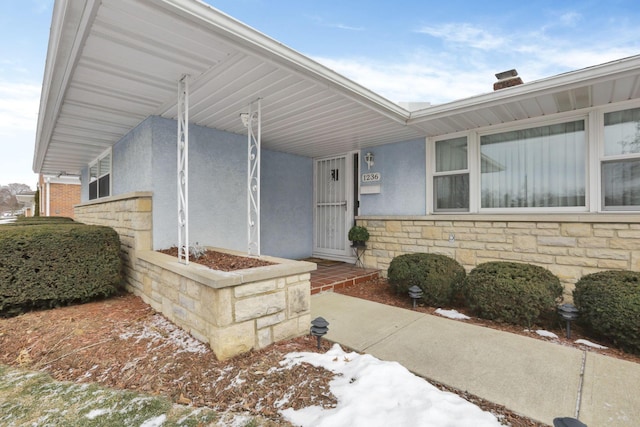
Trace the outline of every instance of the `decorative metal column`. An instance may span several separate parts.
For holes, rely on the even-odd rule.
[[[178,82],[178,115],[177,120],[178,124],[177,137],[177,164],[178,210],[178,261],[188,265],[189,262],[189,238],[188,215],[188,128],[189,121],[188,114],[189,105],[188,75],[184,75]]]
[[[261,98],[249,104],[249,112],[241,114],[241,118],[248,131],[248,174],[247,178],[248,188],[248,210],[247,214],[248,224],[248,254],[251,256],[260,256],[260,159],[261,137]]]

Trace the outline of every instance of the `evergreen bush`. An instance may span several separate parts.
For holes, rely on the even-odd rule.
[[[388,271],[388,281],[390,285],[395,287],[397,292],[407,293],[408,289],[414,285],[420,286],[424,294],[423,299],[426,304],[432,306],[446,306],[451,304],[465,277],[466,273],[463,267],[455,260],[445,255],[421,253],[399,255],[391,261]]]
[[[573,294],[574,302],[579,310],[579,322],[597,337],[609,340],[616,346],[631,353],[640,354],[640,272],[626,271],[604,271],[583,276],[576,284]]]
[[[561,299],[563,288],[558,278],[545,268],[529,264],[509,262],[487,262],[476,267],[467,275],[463,288],[466,303],[477,316],[486,319],[526,326],[528,327],[539,321],[543,315],[548,314],[556,310],[557,304]]]
[[[36,225],[57,224],[70,224],[75,222],[72,218],[60,216],[54,216],[42,217],[43,216],[26,217],[22,216],[17,218],[15,222],[8,224],[15,227],[16,226]]]
[[[354,244],[358,243],[362,244],[370,239],[370,235],[367,228],[363,226],[359,226],[355,225],[348,232],[348,239],[354,243]]]
[[[121,287],[121,267],[119,235],[109,227],[83,225],[72,221],[55,222],[45,221],[39,225],[0,227],[0,316],[15,315],[27,310],[37,308],[48,308],[75,302],[81,302],[112,295]]]

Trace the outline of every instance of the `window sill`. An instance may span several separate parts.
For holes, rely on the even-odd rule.
[[[385,220],[408,221],[476,221],[499,222],[565,222],[608,223],[612,222],[629,223],[640,223],[640,213],[620,212],[592,213],[583,212],[579,213],[528,213],[510,214],[446,213],[440,213],[421,216],[402,216],[360,215],[355,218],[359,220]]]

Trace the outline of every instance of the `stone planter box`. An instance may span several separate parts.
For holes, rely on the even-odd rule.
[[[253,349],[266,347],[274,342],[302,335],[308,332],[310,325],[310,271],[316,270],[316,264],[270,257],[260,257],[276,265],[226,272],[213,270],[193,262],[187,265],[178,262],[177,258],[153,251],[138,251],[136,255],[139,280],[133,281],[131,291],[141,297],[156,310],[200,340],[209,343],[217,357],[223,360]],[[245,257],[242,253],[217,248],[208,249]]]
[[[151,226],[152,222],[152,194],[147,192],[137,192],[84,203],[75,207],[76,219],[84,223],[111,226],[119,234],[127,289],[140,297],[149,305],[201,341],[208,343],[218,358],[223,360],[256,348],[263,348],[277,341],[307,334],[310,327],[310,272],[316,269],[316,264],[271,257],[260,257],[276,265],[226,272],[216,271],[192,262],[188,266],[178,262],[177,258],[152,250]],[[223,249],[209,248],[213,250],[243,256],[247,254]]]

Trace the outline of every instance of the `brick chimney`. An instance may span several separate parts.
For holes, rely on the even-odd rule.
[[[493,87],[494,91],[506,88],[523,84],[522,79],[518,75],[517,71],[514,69],[509,70],[495,74],[498,81],[494,83]]]

